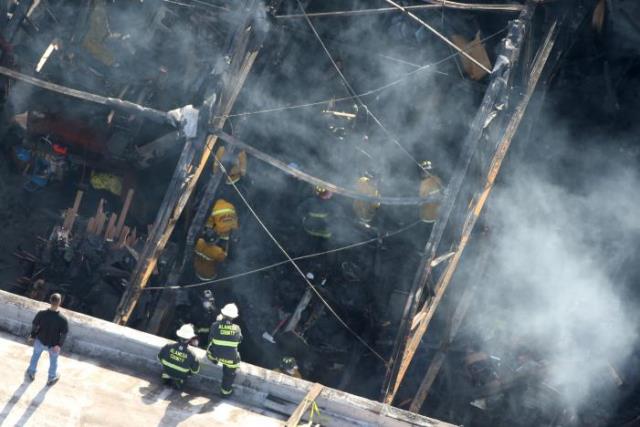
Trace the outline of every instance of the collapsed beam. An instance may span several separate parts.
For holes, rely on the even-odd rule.
[[[510,94],[516,91],[508,86],[514,74],[514,66],[520,55],[521,48],[528,32],[536,5],[534,1],[529,1],[518,18],[511,23],[508,36],[502,41],[502,46],[492,74],[492,78],[479,110],[471,125],[470,130],[465,140],[460,158],[447,188],[440,212],[424,250],[424,254],[407,298],[402,318],[394,345],[391,368],[387,372],[381,395],[385,403],[391,404],[407,371],[416,349],[410,348],[407,342],[410,338],[412,322],[416,315],[429,279],[433,274],[432,262],[436,257],[445,230],[456,207],[467,206],[468,200],[460,195],[462,187],[473,159],[483,138],[487,136],[487,129],[507,103]],[[456,253],[449,263],[460,257],[475,221],[473,223],[453,224],[456,233],[466,237],[453,247]],[[442,297],[445,286],[438,288],[427,313],[432,315]],[[420,325],[424,327],[430,323],[423,320]],[[491,147],[487,141],[483,146]],[[442,291],[438,297],[438,290]]]
[[[417,22],[439,38],[444,42],[450,47],[480,68],[489,74],[493,72],[464,50],[459,47],[445,36],[423,20],[419,17],[410,11],[405,7],[400,5],[392,0],[384,0],[388,3],[400,10],[413,20]]]
[[[296,178],[315,186],[320,186],[327,189],[333,193],[342,195],[353,199],[362,200],[368,202],[389,205],[419,205],[440,200],[442,196],[439,191],[435,191],[424,197],[382,197],[369,196],[350,189],[345,188],[313,176],[296,168],[290,166],[285,163],[222,131],[215,133],[224,141],[229,144],[246,151],[250,155]]]
[[[444,8],[451,9],[471,11],[496,12],[515,13],[520,12],[524,6],[517,4],[472,4],[456,2],[444,0],[430,0],[428,5],[413,5],[403,7],[407,10],[440,10]],[[394,7],[356,10],[307,13],[306,16],[311,18],[330,17],[341,17],[380,14],[401,12],[398,8]],[[298,19],[305,18],[305,14],[290,14],[288,15],[278,15],[274,18],[281,19]]]
[[[30,76],[8,68],[0,66],[0,74],[52,92],[117,109],[126,112],[139,115],[157,123],[167,124],[175,128],[178,125],[173,117],[168,113],[148,107],[145,107],[132,102],[110,97],[106,97],[67,87]]]
[[[156,266],[159,255],[163,251],[188,200],[210,156],[217,137],[209,133],[208,129],[221,130],[226,122],[226,118],[230,113],[259,52],[265,33],[257,32],[254,20],[255,12],[261,3],[257,0],[248,0],[245,8],[246,14],[243,22],[236,31],[229,55],[230,59],[229,66],[220,80],[226,82],[217,93],[215,106],[211,106],[208,117],[205,122],[201,118],[197,136],[192,139],[187,139],[172,179],[159,210],[153,227],[133,273],[130,282],[118,306],[114,322],[123,325],[127,323]]]

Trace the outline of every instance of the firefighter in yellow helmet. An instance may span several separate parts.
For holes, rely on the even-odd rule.
[[[195,273],[198,278],[205,281],[214,279],[217,275],[218,269],[218,265],[225,261],[227,257],[229,243],[228,239],[223,239],[216,235],[212,229],[206,229],[203,237],[199,238],[195,246],[193,264]]]
[[[353,200],[353,209],[359,221],[365,224],[369,224],[374,218],[377,211],[380,206],[380,203],[374,203],[362,200]],[[365,173],[360,177],[359,177],[356,183],[356,190],[360,193],[369,196],[376,197],[380,196],[376,183],[373,177],[370,173]]]
[[[247,157],[246,153],[243,149],[235,156],[226,152],[225,147],[221,145],[216,152],[216,158],[218,161],[214,161],[214,173],[217,173],[218,169],[220,168],[218,162],[222,163],[227,171],[228,177],[226,181],[227,185],[235,184],[244,176],[246,175],[247,169]]]
[[[234,205],[223,199],[217,199],[211,212],[210,216],[207,221],[206,227],[211,229],[222,239],[228,240],[231,232],[237,229],[239,225],[236,211]]]
[[[422,179],[419,190],[419,197],[425,197],[432,193],[440,191],[443,189],[443,184],[439,177],[434,174],[432,164],[430,161],[424,161],[420,163]],[[419,208],[419,216],[422,222],[431,223],[437,219],[440,203],[438,202],[423,203]]]

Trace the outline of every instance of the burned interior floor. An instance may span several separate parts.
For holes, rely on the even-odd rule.
[[[67,308],[169,337],[185,322],[205,329],[225,303],[237,302],[245,340],[240,348],[243,360],[276,370],[284,357],[294,357],[302,377],[454,423],[481,426],[640,426],[637,332],[639,217],[639,185],[640,10],[632,1],[486,2],[392,1],[144,1],[0,0],[0,149],[0,287],[44,301],[54,291],[63,292]],[[236,215],[229,230],[219,231],[211,213],[228,201]],[[201,259],[198,254],[208,243],[219,248]]]

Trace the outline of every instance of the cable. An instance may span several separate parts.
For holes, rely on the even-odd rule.
[[[182,285],[146,287],[142,291],[157,290],[170,290],[194,288],[227,281],[264,271],[289,263],[289,259],[240,273],[216,279],[189,284]],[[304,260],[342,251],[369,244],[381,239],[386,239],[401,233],[412,228],[422,221],[417,221],[413,223],[392,232],[386,233],[382,236],[355,243],[345,246],[321,252],[314,253],[292,258],[295,261]]]
[[[354,96],[346,96],[348,97],[335,98],[307,103],[276,107],[265,109],[226,115],[213,116],[219,118],[239,117],[298,109],[324,105],[334,102],[353,100]],[[454,53],[443,58],[435,62],[423,65],[416,69],[407,73],[395,80],[376,88],[357,94],[360,98],[375,94],[389,88],[401,83],[413,75],[443,63],[458,56],[458,53]],[[464,51],[468,51],[476,46],[497,36],[506,31],[508,27],[505,27],[490,35],[469,45]]]
[[[294,267],[299,274],[310,288],[344,328],[349,332],[362,344],[379,359],[382,361],[385,366],[388,366],[387,361],[377,352],[361,337],[347,325],[344,321],[335,311],[313,284],[309,281],[304,273],[284,248],[268,229],[240,191],[235,183],[231,182],[232,186],[245,205],[267,234]],[[227,178],[229,177],[223,164],[216,158],[214,158]]]
[[[342,80],[348,91],[360,104],[364,108],[366,112],[383,131],[387,137],[403,151],[417,166],[421,168],[420,162],[418,162],[415,158],[386,128],[362,100],[357,94],[340,69],[308,16],[300,0],[296,0],[299,7],[303,12],[305,19],[321,46]]]

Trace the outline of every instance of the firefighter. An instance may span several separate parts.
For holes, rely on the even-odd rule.
[[[237,369],[241,360],[238,347],[242,340],[242,335],[240,327],[232,322],[238,317],[238,308],[234,303],[225,305],[222,309],[218,320],[211,325],[211,329],[209,337],[209,344],[207,350],[207,358],[215,364],[221,363],[223,369],[222,380],[220,388],[220,393],[222,397],[229,397],[233,392],[233,384]]]
[[[231,232],[237,229],[239,225],[236,211],[234,205],[223,199],[217,199],[207,221],[206,227],[212,229],[221,239],[228,240]]]
[[[215,299],[211,291],[212,290],[205,290],[201,299],[201,305],[200,307],[193,316],[195,331],[197,335],[199,343],[205,347],[208,345],[208,338],[211,325],[215,319],[215,313],[217,310],[215,304]]]
[[[353,208],[358,219],[362,223],[366,225],[372,222],[379,207],[380,207],[380,203],[374,203],[361,200],[354,200],[353,204]],[[356,183],[356,190],[360,193],[369,196],[376,197],[380,196],[376,183],[373,177],[370,173],[366,172],[360,177],[359,177]]]
[[[300,378],[301,380],[302,376],[300,372],[295,358],[293,357],[287,356],[282,358],[279,368],[274,371],[285,374],[286,374],[295,378]]]
[[[325,240],[329,239],[333,236],[329,228],[330,222],[334,213],[334,208],[332,204],[328,202],[332,197],[332,193],[325,188],[316,185],[315,190],[315,197],[309,198],[302,203],[298,209],[298,213],[302,220],[302,225],[307,234]]]
[[[221,146],[216,152],[216,156],[217,162],[214,162],[214,173],[217,173],[218,169],[220,168],[218,162],[222,163],[228,175],[226,182],[227,185],[237,184],[240,179],[246,175],[247,169],[247,157],[246,153],[243,149],[235,156],[226,152],[225,147]]]
[[[204,281],[213,280],[217,275],[218,265],[226,260],[228,253],[228,249],[229,241],[219,236],[211,229],[205,229],[204,235],[197,240],[194,250],[194,258],[193,263],[195,274],[199,279]]]
[[[197,338],[192,324],[184,324],[176,333],[179,341],[173,344],[168,344],[163,347],[158,354],[158,359],[164,368],[161,376],[163,384],[168,385],[180,390],[188,377],[199,372],[200,366],[198,361],[193,352],[189,349],[189,345],[193,345],[197,346]]]
[[[432,164],[430,161],[424,161],[420,163],[422,180],[420,185],[419,194],[420,197],[425,197],[432,193],[437,192],[442,190],[443,186],[442,182],[439,177],[434,174]],[[433,223],[437,218],[440,205],[438,202],[423,203],[419,209],[419,216],[422,222]]]

